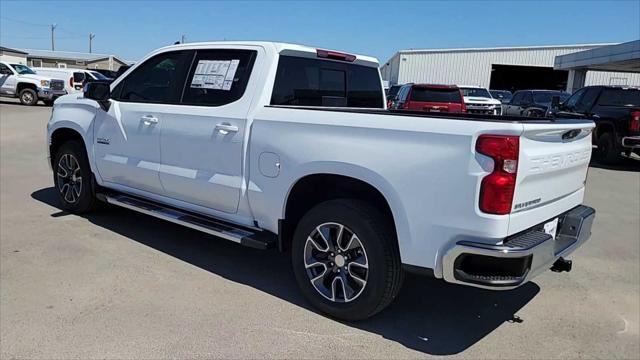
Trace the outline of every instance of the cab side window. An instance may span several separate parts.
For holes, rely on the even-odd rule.
[[[3,64],[0,64],[0,75],[13,75],[13,73],[9,67]]]
[[[583,113],[588,112],[593,107],[600,92],[600,88],[588,88],[584,95],[577,105],[575,111]]]
[[[220,49],[212,50],[198,50],[187,77],[181,104],[190,105],[220,106],[234,102],[242,97],[246,89],[257,54],[256,50]]]
[[[524,92],[521,102],[522,105],[529,105],[533,103],[533,97],[531,92],[529,91],[525,91],[527,92]]]
[[[570,111],[574,111],[575,110],[578,103],[583,94],[585,93],[586,89],[581,89],[576,92],[565,102],[564,101],[563,108],[564,108]]]
[[[523,97],[524,97],[524,92],[516,92],[511,101],[511,105],[520,105],[521,102]]]
[[[179,103],[180,98],[188,69],[193,55],[193,51],[176,51],[159,54],[147,60],[126,77],[113,91],[114,99],[127,102],[161,103],[175,104]]]

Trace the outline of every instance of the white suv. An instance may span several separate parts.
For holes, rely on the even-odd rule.
[[[465,105],[468,113],[476,114],[497,115],[502,115],[502,105],[501,101],[494,99],[486,88],[478,86],[471,86],[463,85],[458,87],[463,93]]]
[[[51,105],[57,97],[68,94],[64,86],[64,81],[59,79],[53,79],[48,76],[43,76],[39,75],[26,65],[0,62],[0,96],[19,98],[22,105],[35,105],[40,99],[47,105]]]

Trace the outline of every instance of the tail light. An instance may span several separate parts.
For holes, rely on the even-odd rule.
[[[73,77],[70,77],[69,79],[69,83],[70,87],[74,88],[73,87],[74,85],[74,81]]]
[[[494,168],[491,174],[484,177],[481,184],[479,206],[480,210],[486,213],[502,215],[510,213],[516,184],[516,180],[519,152],[519,137],[515,136],[493,135],[482,135],[477,139],[476,146],[476,151],[481,154],[491,157],[494,161]]]
[[[634,132],[640,132],[640,111],[632,111],[630,115],[631,115],[631,117],[629,125],[629,131]]]
[[[325,58],[350,62],[354,62],[356,60],[356,56],[354,55],[338,52],[326,50],[318,49],[316,49],[317,57],[321,58]]]

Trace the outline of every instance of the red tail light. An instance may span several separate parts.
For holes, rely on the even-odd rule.
[[[73,87],[74,85],[74,81],[73,77],[70,77],[69,79],[69,83],[70,87],[74,88]]]
[[[339,60],[343,61],[352,62],[356,60],[356,56],[354,55],[343,53],[333,51],[318,49],[316,49],[317,57],[323,58],[327,58],[335,60]]]
[[[491,157],[494,161],[494,168],[492,173],[483,178],[481,185],[479,205],[480,210],[486,213],[502,215],[511,213],[512,204],[516,183],[517,168],[519,155],[519,137],[515,136],[493,135],[482,135],[477,139],[476,146],[476,151],[481,154]]]
[[[631,117],[629,125],[629,130],[632,132],[639,132],[640,130],[640,111],[632,111],[631,113]]]

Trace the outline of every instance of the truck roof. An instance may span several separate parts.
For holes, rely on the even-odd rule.
[[[350,54],[356,56],[356,58],[362,62],[372,63],[378,66],[379,64],[378,60],[374,57],[337,50],[318,47],[314,47],[303,45],[283,42],[261,41],[214,41],[212,42],[198,42],[179,44],[167,46],[153,51],[154,53],[174,49],[195,49],[210,46],[228,45],[229,46],[237,45],[252,46],[260,46],[273,49],[278,53],[285,51],[304,52],[316,54],[318,49]]]

